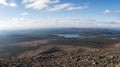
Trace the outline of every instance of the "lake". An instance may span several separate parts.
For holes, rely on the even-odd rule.
[[[68,38],[76,38],[83,37],[85,36],[80,36],[80,34],[54,34],[54,35],[63,37]]]

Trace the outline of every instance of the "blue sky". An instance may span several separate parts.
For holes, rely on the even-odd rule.
[[[0,0],[0,29],[21,28],[25,27],[24,28],[45,27],[119,27],[120,21],[120,8],[119,6],[120,0]]]

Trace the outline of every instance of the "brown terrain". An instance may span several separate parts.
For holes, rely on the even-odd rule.
[[[108,47],[102,48],[92,48],[88,47],[74,46],[58,45],[50,45],[42,46],[39,48],[35,50],[27,51],[18,55],[16,58],[6,59],[0,59],[0,67],[120,67],[120,45],[119,43]],[[23,46],[37,46],[43,43],[47,43],[49,41],[47,40],[43,40],[39,41],[27,42],[17,44],[15,45],[19,45],[24,44],[21,46],[25,45]]]
[[[44,45],[42,44],[47,43],[52,40],[56,40],[54,39],[46,39],[44,40],[39,40],[35,41],[27,42],[15,43],[11,45],[13,45],[26,46],[31,47],[29,46],[33,46]]]

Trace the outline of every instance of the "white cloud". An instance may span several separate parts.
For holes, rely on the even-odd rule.
[[[106,9],[104,12],[104,14],[110,14],[111,15],[120,16],[120,10],[112,10]]]
[[[8,4],[6,0],[0,0],[0,4],[5,5],[3,6],[8,6]]]
[[[29,13],[26,12],[24,12],[19,15],[25,16]]]
[[[75,7],[76,5],[72,3],[61,3],[60,0],[22,0],[22,3],[25,4],[25,8],[29,9],[27,8],[29,8],[37,10],[41,10],[45,9],[43,10],[53,11],[64,10],[62,9],[67,10],[79,10],[84,9],[89,7],[87,6],[79,6]],[[74,7],[74,5],[75,5],[75,6]]]
[[[110,14],[112,12],[108,9],[107,9],[103,12],[106,14]]]
[[[89,7],[87,6],[82,6],[78,7],[70,7],[66,9],[68,10],[78,10],[87,9]]]
[[[70,3],[63,3],[65,4],[61,4],[55,5],[53,8],[49,8],[46,10],[51,11],[56,11],[60,10],[65,9],[72,6],[72,4]]]
[[[11,18],[12,21],[18,21],[18,18]]]
[[[17,4],[14,2],[12,2],[8,3],[7,0],[0,0],[0,4],[5,5],[3,6],[13,7],[17,7]]]
[[[22,2],[24,3],[26,8],[30,8],[40,10],[40,9],[44,9],[44,8],[48,7],[49,4],[56,3],[60,1],[58,0],[23,0]]]
[[[8,4],[10,5],[8,6],[13,7],[17,7],[16,3],[13,2]]]

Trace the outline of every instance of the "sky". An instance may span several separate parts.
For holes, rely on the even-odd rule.
[[[119,28],[120,26],[120,0],[0,0],[0,30],[9,29],[18,29],[35,28],[44,28],[61,27],[98,27],[105,28],[103,27],[115,28]]]

